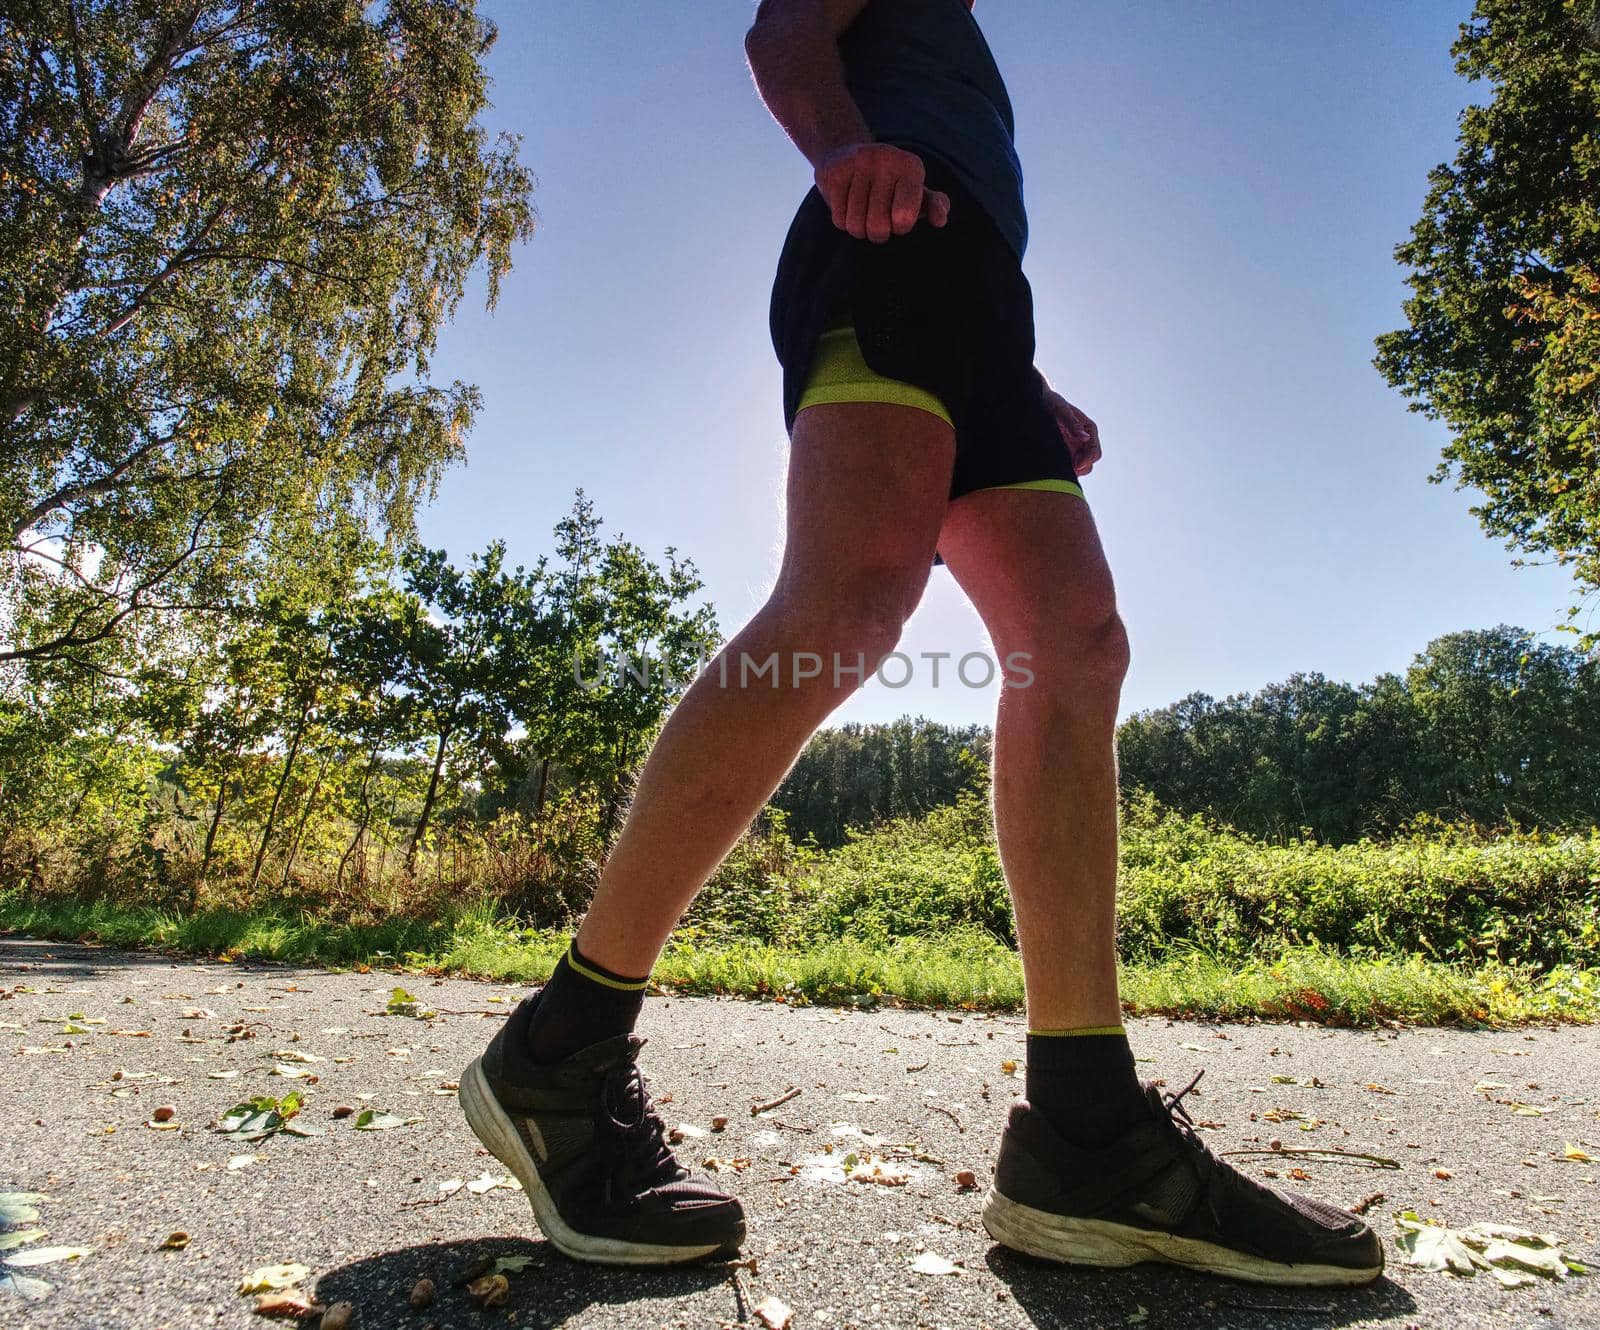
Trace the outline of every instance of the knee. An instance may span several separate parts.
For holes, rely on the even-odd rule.
[[[784,587],[774,594],[774,604],[796,649],[819,653],[863,654],[872,669],[897,645],[906,622],[919,601],[924,577],[920,579],[895,570],[878,573],[864,572],[844,582],[822,587]]]
[[[1043,626],[1026,636],[1030,646],[1017,648],[1026,654],[1027,666],[1032,676],[1031,684],[1047,696],[1058,698],[1072,705],[1117,703],[1130,664],[1131,652],[1126,626],[1113,607],[1101,614],[1076,615]]]
[[[1119,690],[1126,677],[1131,661],[1131,647],[1126,627],[1120,616],[1113,610],[1085,635],[1082,653],[1086,670],[1097,680],[1102,680]]]

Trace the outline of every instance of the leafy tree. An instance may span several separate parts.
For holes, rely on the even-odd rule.
[[[0,7],[0,514],[9,544],[0,572],[0,661],[47,658],[107,640],[142,616],[219,608],[263,585],[339,580],[364,535],[409,533],[414,506],[459,451],[479,399],[471,386],[430,382],[429,353],[476,267],[485,267],[491,304],[515,242],[531,233],[530,182],[511,141],[490,142],[477,121],[488,91],[482,58],[495,34],[467,0],[37,0]]]
[[[1413,399],[1413,408],[1447,424],[1452,435],[1434,479],[1455,478],[1484,492],[1485,501],[1473,509],[1486,530],[1519,551],[1548,555],[1573,569],[1583,600],[1600,588],[1600,88],[1600,12],[1594,0],[1480,0],[1452,50],[1461,74],[1492,86],[1490,102],[1463,111],[1455,163],[1434,168],[1422,216],[1397,252],[1413,292],[1405,307],[1410,326],[1379,338],[1377,365],[1389,382]]]
[[[1174,810],[1207,815],[1258,836],[1282,840],[1307,829],[1317,840],[1337,844],[1394,830],[1419,814],[1498,825],[1565,827],[1600,824],[1600,665],[1573,650],[1540,644],[1521,629],[1505,627],[1444,635],[1418,655],[1404,677],[1389,674],[1356,689],[1312,673],[1219,701],[1198,693],[1172,706],[1131,716],[1118,729],[1119,761],[1124,788],[1144,788]]]
[[[603,801],[601,836],[607,840],[618,825],[634,769],[645,756],[652,737],[699,662],[712,656],[719,637],[714,611],[708,605],[692,608],[687,603],[703,586],[694,565],[669,548],[665,569],[649,558],[639,546],[621,538],[605,542],[591,501],[579,490],[571,512],[556,526],[558,565],[548,573],[550,648],[538,670],[529,673],[518,704],[518,717],[527,732],[526,750],[561,766],[575,785],[595,790]]]
[[[505,544],[496,541],[463,572],[449,564],[443,552],[417,548],[405,553],[403,564],[406,598],[397,613],[367,621],[397,635],[394,671],[418,730],[432,738],[428,781],[406,857],[407,870],[412,870],[431,823],[449,759],[464,742],[474,758],[509,730],[512,720],[512,701],[527,658],[544,633],[539,597],[541,574],[504,569]]]
[[[1418,718],[1420,738],[1416,755],[1421,810],[1449,816],[1465,815],[1485,824],[1560,825],[1600,822],[1600,665],[1586,662],[1577,653],[1541,644],[1519,629],[1503,626],[1490,630],[1450,634],[1431,643],[1407,671],[1406,687]]]

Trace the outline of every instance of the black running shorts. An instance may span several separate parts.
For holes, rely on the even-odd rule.
[[[1059,490],[1082,497],[1081,484],[1033,367],[1034,337],[1032,293],[1015,253],[982,209],[939,162],[928,158],[927,184],[951,196],[950,218],[942,229],[920,221],[913,231],[878,246],[837,229],[818,190],[809,191],[792,222],[778,265],[770,309],[771,334],[783,371],[785,425],[790,432],[805,400],[915,401],[900,392],[874,396],[859,383],[819,394],[817,384],[836,381],[858,349],[867,375],[930,393],[957,435],[951,499],[979,489],[1005,487]],[[839,350],[839,330],[854,328],[856,346]]]

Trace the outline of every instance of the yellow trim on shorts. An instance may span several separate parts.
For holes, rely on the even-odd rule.
[[[917,386],[879,374],[865,362],[854,327],[848,324],[823,331],[819,338],[796,413],[814,405],[841,403],[881,403],[902,405],[924,410],[954,427],[949,412],[937,396]],[[1058,492],[1085,498],[1083,490],[1075,481],[1063,478],[1045,478],[983,487],[987,489],[1016,489]]]
[[[824,331],[819,338],[797,412],[810,406],[835,403],[883,403],[907,406],[929,412],[953,427],[951,416],[938,396],[914,385],[878,374],[864,360],[853,325]]]
[[[1059,492],[1074,495],[1080,498],[1086,498],[1080,485],[1073,481],[1060,478],[1044,478],[1036,480],[1010,483],[1001,485],[980,487],[986,489],[1015,489]]]

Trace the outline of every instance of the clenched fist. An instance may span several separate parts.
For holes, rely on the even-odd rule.
[[[868,142],[851,145],[831,153],[815,167],[816,185],[831,209],[833,224],[855,238],[883,244],[893,236],[908,234],[922,218],[938,228],[946,224],[951,204],[947,194],[926,188],[924,163],[913,153],[888,144]]]

